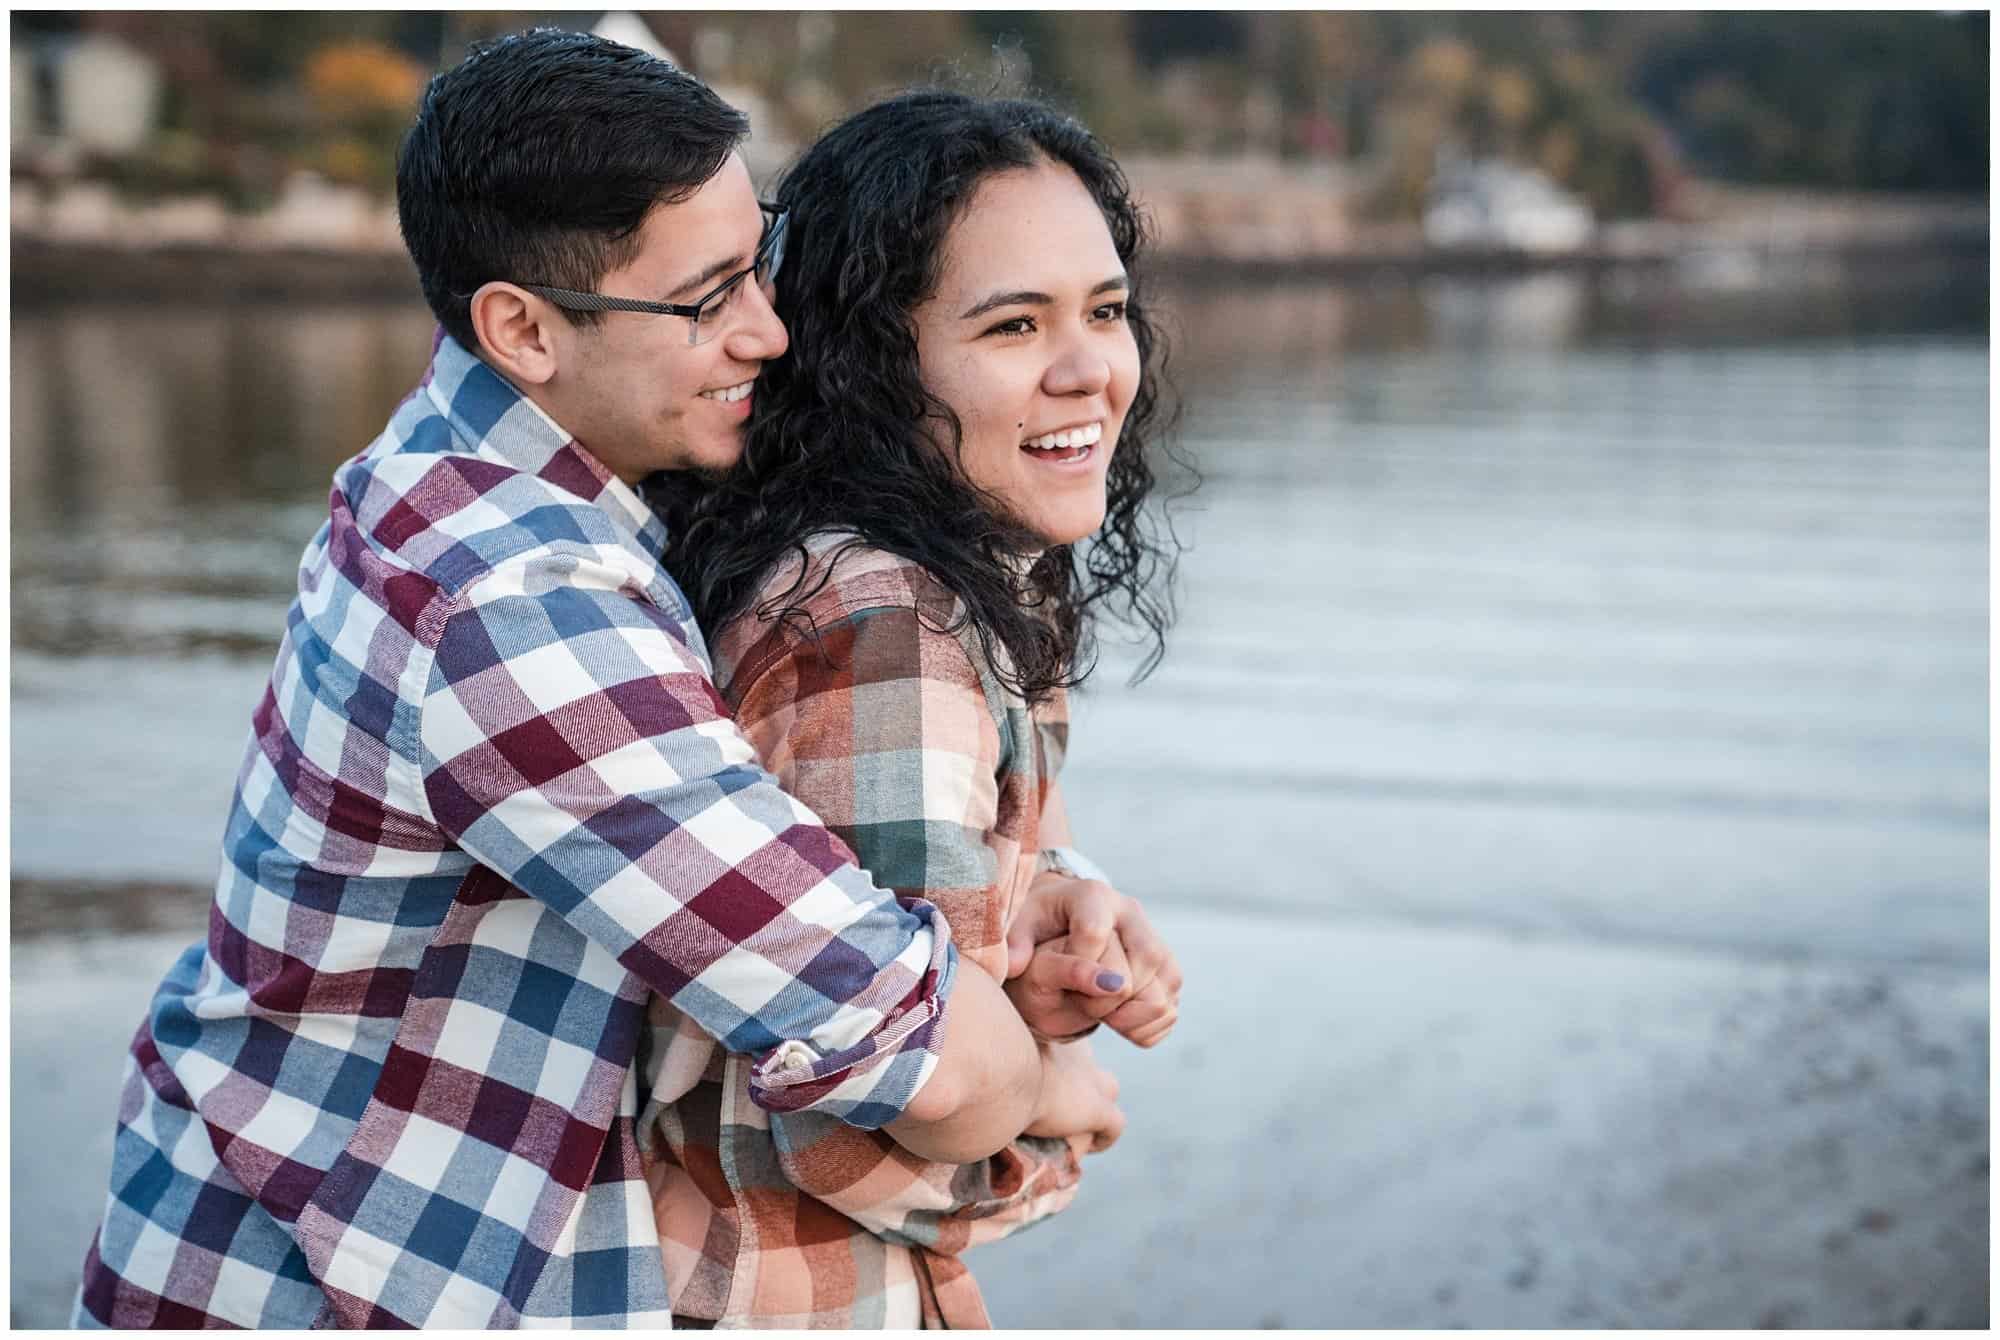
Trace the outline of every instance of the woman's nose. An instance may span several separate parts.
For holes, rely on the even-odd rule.
[[[1050,395],[1091,395],[1101,393],[1109,383],[1112,370],[1108,361],[1084,336],[1079,336],[1070,343],[1051,364],[1044,376],[1044,388]]]

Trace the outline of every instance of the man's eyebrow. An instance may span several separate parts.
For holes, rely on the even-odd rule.
[[[741,255],[723,259],[712,264],[699,273],[686,279],[666,293],[669,299],[685,295],[691,295],[692,291],[703,290],[709,283],[726,275],[745,268],[746,262]]]
[[[961,314],[960,320],[970,320],[996,308],[1013,305],[1050,305],[1055,300],[1048,295],[1035,291],[1021,290],[993,294],[983,299]],[[1089,291],[1089,296],[1129,287],[1128,277],[1121,273],[1100,282]]]

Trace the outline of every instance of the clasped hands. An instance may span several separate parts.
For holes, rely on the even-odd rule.
[[[1125,1119],[1116,1106],[1117,1080],[1096,1064],[1084,1036],[1103,1023],[1138,1046],[1151,1048],[1166,1038],[1177,1021],[1182,974],[1174,955],[1152,928],[1138,902],[1102,883],[1048,870],[1035,878],[1009,928],[1006,993],[1043,1050],[1044,1066],[1043,1097],[1025,1134],[1079,1140],[1090,1153],[1107,1148],[1121,1135]]]

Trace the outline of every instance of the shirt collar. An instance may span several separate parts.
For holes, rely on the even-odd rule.
[[[600,507],[650,553],[657,556],[664,547],[667,529],[633,489],[615,476],[544,411],[496,371],[445,334],[438,343],[424,391],[457,436],[482,454],[492,456]]]

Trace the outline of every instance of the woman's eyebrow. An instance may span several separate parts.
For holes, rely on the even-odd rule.
[[[1032,291],[1011,291],[989,295],[961,314],[961,320],[974,318],[996,308],[1014,305],[1049,305],[1054,301],[1048,294]]]
[[[1047,294],[1036,291],[1019,290],[993,294],[981,300],[961,314],[961,320],[969,320],[999,307],[1015,305],[1050,305],[1055,300]],[[1090,296],[1114,290],[1124,289],[1129,286],[1127,276],[1121,273],[1100,282],[1089,291]]]

